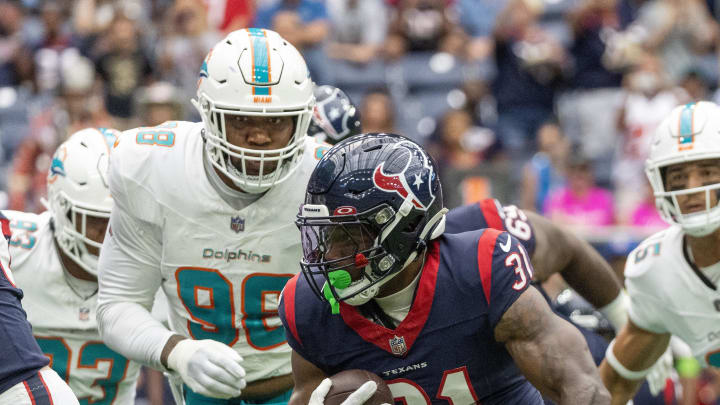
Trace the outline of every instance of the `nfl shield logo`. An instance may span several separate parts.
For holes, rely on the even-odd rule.
[[[79,309],[79,320],[82,321],[88,321],[89,319],[89,317],[90,309],[86,307],[82,307],[80,308]]]
[[[235,217],[232,217],[231,220],[230,226],[231,230],[232,230],[237,233],[244,231],[245,221],[244,219],[243,219],[239,216]]]
[[[399,337],[395,335],[393,339],[389,339],[389,344],[393,355],[398,356],[403,356],[407,353],[407,348],[405,342],[404,337]]]

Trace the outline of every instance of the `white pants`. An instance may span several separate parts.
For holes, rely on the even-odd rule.
[[[0,395],[0,405],[78,405],[80,404],[68,385],[59,376],[56,372],[46,366],[37,374],[11,387]]]

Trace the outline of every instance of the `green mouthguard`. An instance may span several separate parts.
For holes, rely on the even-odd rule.
[[[322,287],[324,296],[330,304],[332,314],[339,314],[339,303],[333,295],[330,285],[332,285],[337,291],[347,288],[351,283],[351,275],[345,270],[336,270],[329,273],[328,274],[329,285],[327,280]]]

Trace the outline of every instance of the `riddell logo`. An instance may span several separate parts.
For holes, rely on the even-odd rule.
[[[262,103],[267,104],[272,102],[272,97],[270,96],[254,96],[253,98],[253,102],[256,103]]]
[[[266,255],[255,253],[252,251],[243,251],[241,248],[236,251],[224,250],[215,250],[211,248],[204,248],[202,255],[203,259],[217,259],[229,262],[238,260],[250,262],[263,263],[271,263],[271,255]]]

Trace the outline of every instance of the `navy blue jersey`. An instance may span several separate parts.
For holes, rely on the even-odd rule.
[[[460,233],[478,229],[491,228],[509,232],[521,242],[529,254],[533,254],[535,247],[535,238],[533,230],[522,210],[513,205],[503,206],[495,199],[488,198],[477,203],[461,206],[450,210],[446,215],[445,233]]]
[[[358,308],[340,303],[340,315],[332,315],[330,305],[316,298],[304,276],[296,276],[289,281],[282,294],[280,312],[290,347],[329,376],[345,369],[365,369],[375,373],[387,381],[397,401],[407,404],[442,403],[466,404],[480,402],[484,404],[543,404],[541,396],[520,372],[503,344],[494,340],[494,330],[504,313],[529,286],[532,272],[527,255],[514,237],[494,229],[485,229],[459,234],[447,234],[430,243],[412,307],[404,320],[393,330],[372,322],[361,315]]]
[[[35,374],[43,367],[49,363],[49,359],[43,355],[42,351],[33,337],[31,328],[20,302],[23,296],[22,290],[16,287],[13,281],[9,266],[10,262],[8,243],[10,236],[9,220],[0,213],[0,223],[4,239],[0,241],[0,393]]]

